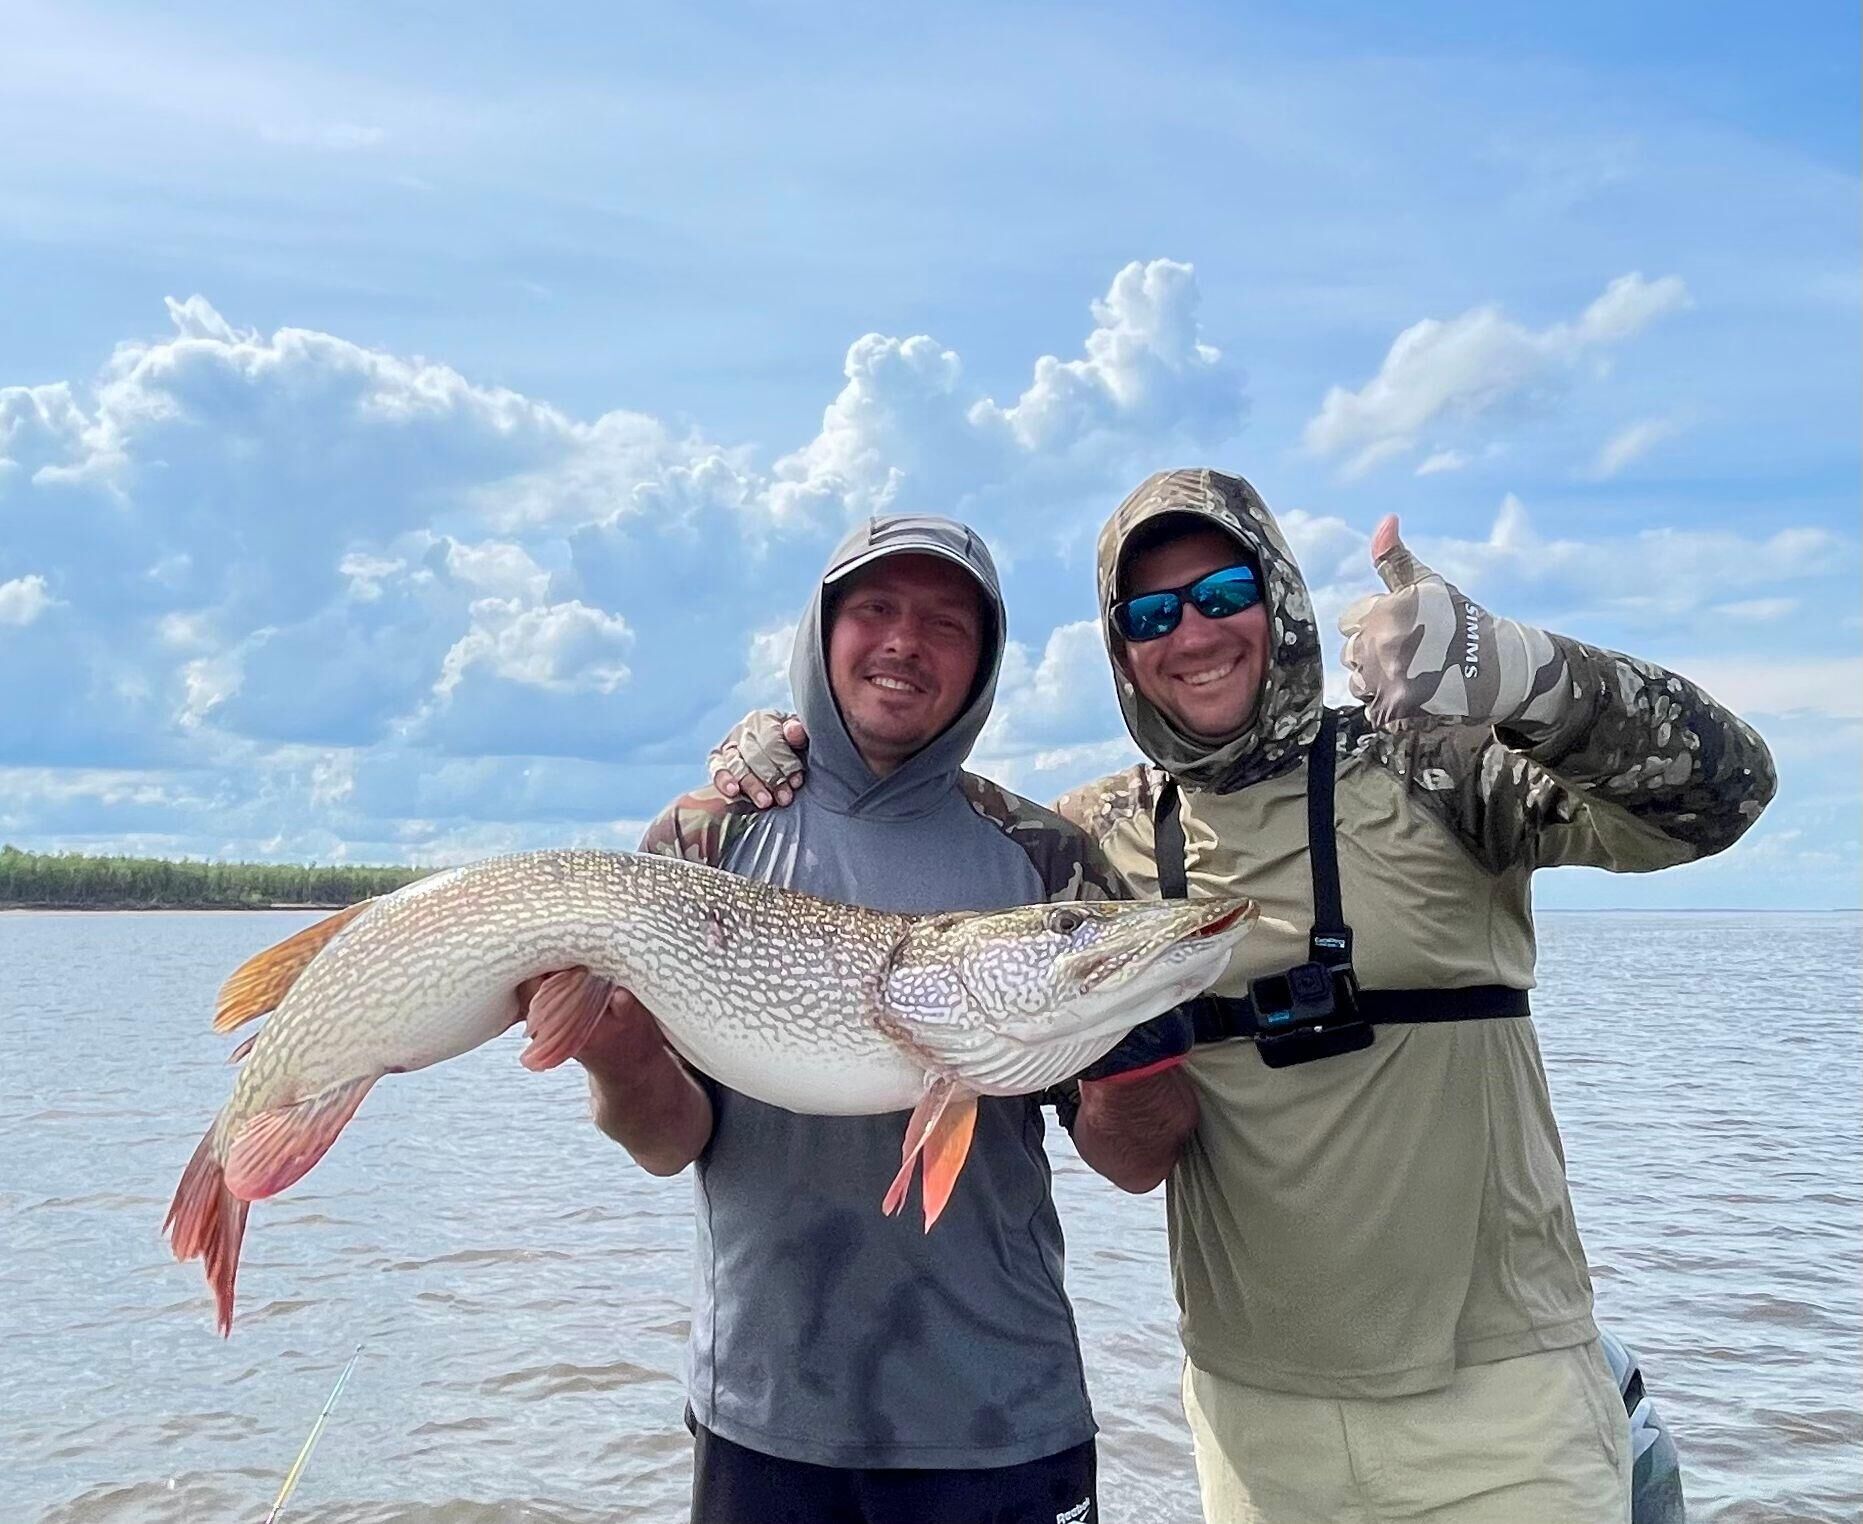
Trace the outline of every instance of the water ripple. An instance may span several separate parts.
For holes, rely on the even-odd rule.
[[[0,1212],[9,1294],[0,1304],[0,1444],[6,1524],[161,1524],[260,1517],[357,1340],[367,1341],[345,1396],[293,1505],[293,1524],[592,1524],[682,1517],[690,1481],[680,1376],[692,1279],[689,1183],[647,1178],[589,1126],[578,1076],[524,1074],[511,1042],[382,1086],[312,1179],[252,1214],[236,1334],[218,1339],[197,1266],[175,1266],[155,1233],[171,1187],[227,1088],[226,1042],[207,1030],[216,985],[229,967],[308,920],[307,916],[0,916],[0,1012],[12,1045],[0,1075],[0,1135],[9,1163]],[[1693,1520],[1723,1524],[1855,1520],[1863,1442],[1855,1379],[1863,1355],[1857,917],[1545,915],[1538,1022],[1603,1320],[1641,1350],[1651,1391],[1681,1442]],[[1161,1202],[1108,1189],[1057,1139],[1052,1152],[1074,1296],[1101,1433],[1107,1518],[1194,1524],[1200,1515],[1177,1392],[1178,1353]],[[1797,967],[1792,1021],[1756,1040],[1736,999]]]

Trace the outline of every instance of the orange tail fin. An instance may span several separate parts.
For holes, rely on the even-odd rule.
[[[213,1021],[214,1031],[224,1033],[276,1007],[282,997],[316,955],[352,921],[375,902],[363,900],[304,929],[284,941],[249,958],[229,976],[220,989]]]
[[[926,1233],[930,1230],[947,1203],[969,1151],[977,1117],[977,1096],[954,1081],[941,1079],[933,1083],[912,1113],[902,1147],[902,1164],[883,1200],[883,1211],[888,1215],[896,1214],[904,1204],[916,1165],[923,1159],[921,1193]]]
[[[225,1188],[223,1171],[212,1151],[213,1128],[209,1129],[196,1149],[180,1181],[163,1225],[177,1260],[203,1258],[207,1282],[215,1297],[217,1329],[223,1337],[230,1333],[239,1255],[249,1206]]]

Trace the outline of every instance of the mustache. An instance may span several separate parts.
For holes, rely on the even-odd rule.
[[[929,690],[934,686],[926,669],[917,663],[881,660],[870,663],[861,670],[862,677],[886,676],[910,683],[922,689]]]

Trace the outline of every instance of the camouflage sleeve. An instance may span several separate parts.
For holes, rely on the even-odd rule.
[[[1132,894],[1140,898],[1154,898],[1158,892],[1153,822],[1158,792],[1166,777],[1162,770],[1141,764],[1072,790],[1055,801],[1055,811],[1083,830],[1120,873]]]
[[[676,798],[646,827],[638,847],[638,851],[678,857],[712,866],[721,866],[728,846],[750,817],[750,809],[743,799],[728,799],[709,785]]]
[[[1156,785],[1151,768],[1138,765],[1074,789],[1055,800],[1054,811],[1097,841],[1103,841],[1119,823],[1136,815],[1150,816],[1155,803]]]
[[[1136,897],[1087,832],[1055,812],[1000,787],[989,780],[964,772],[961,777],[966,797],[977,813],[997,826],[1026,853],[1045,886],[1049,902],[1084,900],[1124,900]]]
[[[1511,866],[1588,865],[1616,871],[1647,871],[1711,855],[1734,843],[1770,800],[1777,784],[1770,754],[1757,733],[1688,680],[1651,664],[1555,635],[1573,680],[1574,698],[1564,718],[1548,732],[1531,736],[1457,725],[1391,733],[1373,730],[1361,710],[1350,713],[1341,744],[1354,753],[1370,753],[1425,798],[1486,865],[1497,872]]]
[[[1528,753],[1537,763],[1591,799],[1614,805],[1686,848],[1688,858],[1706,857],[1731,846],[1761,813],[1776,791],[1776,775],[1769,749],[1753,729],[1688,680],[1658,666],[1557,636],[1578,695],[1571,714],[1549,734],[1534,741]]]

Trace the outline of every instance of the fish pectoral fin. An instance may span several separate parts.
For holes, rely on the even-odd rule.
[[[263,1111],[248,1119],[237,1135],[225,1162],[225,1187],[234,1197],[247,1202],[272,1196],[297,1181],[318,1162],[353,1115],[380,1073],[370,1073],[331,1087],[298,1103]]]
[[[535,1073],[551,1069],[575,1055],[587,1040],[604,1013],[616,986],[611,981],[579,968],[560,971],[546,978],[533,996],[525,1019],[529,1041],[520,1055],[520,1062]]]
[[[977,1120],[978,1096],[965,1089],[946,1109],[924,1150],[921,1183],[925,1231],[929,1232],[948,1201],[969,1152]]]
[[[275,1008],[288,989],[323,948],[375,901],[369,898],[343,909],[244,961],[220,987],[212,1027],[222,1034]]]
[[[894,1216],[904,1205],[915,1167],[922,1161],[921,1194],[927,1233],[943,1211],[969,1152],[977,1116],[977,1094],[953,1079],[933,1080],[910,1117],[902,1147],[902,1163],[883,1200],[883,1212]]]

